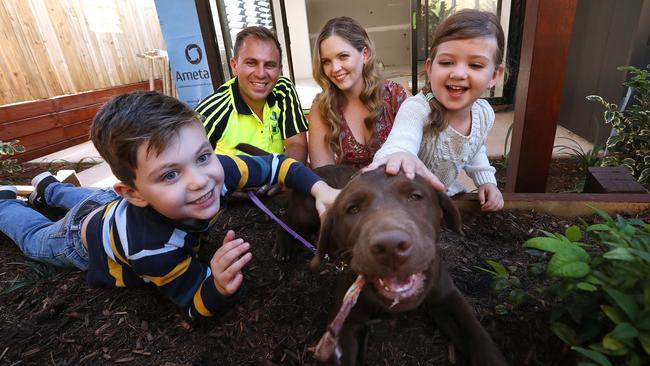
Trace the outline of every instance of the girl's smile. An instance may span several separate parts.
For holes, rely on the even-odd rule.
[[[497,66],[493,60],[497,49],[497,43],[495,39],[490,37],[479,37],[475,38],[446,41],[437,46],[434,59],[427,59],[425,66],[432,92],[448,111],[450,119],[455,115],[469,116],[471,106],[482,94],[496,83],[497,78],[501,76],[503,70],[502,66]]]

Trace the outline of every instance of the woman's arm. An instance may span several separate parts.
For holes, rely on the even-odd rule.
[[[311,110],[307,117],[309,122],[308,149],[310,164],[311,169],[326,165],[331,165],[335,164],[334,154],[325,139],[329,127],[325,125],[322,115],[318,107],[317,103],[313,103]]]

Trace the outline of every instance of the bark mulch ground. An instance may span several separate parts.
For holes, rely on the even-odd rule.
[[[327,266],[319,272],[309,271],[308,264],[311,254],[305,250],[287,264],[277,264],[270,255],[276,225],[249,202],[231,200],[198,256],[207,262],[221,242],[227,227],[252,244],[253,261],[245,270],[245,293],[241,302],[210,319],[189,319],[151,287],[120,289],[87,287],[83,272],[55,269],[26,259],[9,239],[0,233],[0,365],[102,365],[106,364],[155,365],[314,365],[313,348],[325,329],[333,291],[335,269]],[[512,365],[574,365],[576,361],[568,350],[548,329],[548,312],[553,304],[536,290],[548,284],[544,276],[531,270],[541,259],[526,252],[521,246],[525,240],[538,234],[538,230],[561,231],[575,220],[551,216],[532,211],[504,211],[496,213],[475,213],[464,217],[464,237],[445,231],[442,238],[443,253],[456,284],[476,310],[479,318]],[[425,309],[406,314],[387,315],[372,324],[367,352],[367,365],[447,365],[448,341],[438,331]],[[521,282],[521,289],[532,295],[524,304],[512,308],[508,299],[509,290],[499,291],[491,290],[491,276],[475,267],[485,267],[488,259],[497,261],[509,267]],[[571,190],[582,176],[573,163],[555,162],[548,185],[557,191]],[[41,169],[37,167],[24,173],[0,177],[0,181],[26,184]],[[283,202],[281,196],[265,201],[272,211],[282,214]],[[54,217],[61,213],[47,212]]]

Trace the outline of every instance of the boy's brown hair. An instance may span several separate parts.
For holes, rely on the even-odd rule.
[[[101,108],[92,121],[90,132],[90,138],[102,157],[109,165],[114,175],[121,181],[127,185],[134,188],[135,173],[137,166],[137,153],[140,146],[147,143],[147,156],[152,153],[157,155],[164,150],[170,140],[178,135],[180,128],[190,123],[201,123],[194,110],[193,110],[179,100],[154,91],[139,91],[120,95],[111,99]]]

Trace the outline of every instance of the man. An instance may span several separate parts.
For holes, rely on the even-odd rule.
[[[295,90],[290,80],[285,77],[280,77],[281,67],[281,51],[279,41],[269,29],[262,27],[247,27],[238,33],[234,47],[234,57],[229,61],[235,77],[222,85],[217,91],[200,102],[196,109],[198,113],[205,117],[204,126],[215,152],[222,154],[243,154],[234,147],[239,143],[248,143],[271,153],[283,153],[303,163],[307,160],[307,144],[306,133],[308,126]]]

